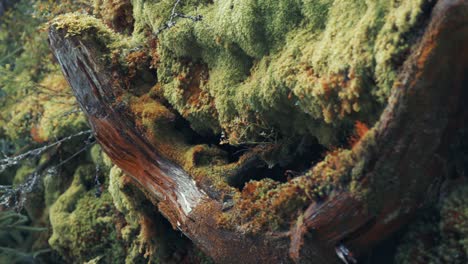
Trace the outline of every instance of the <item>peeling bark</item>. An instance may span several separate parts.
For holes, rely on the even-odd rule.
[[[465,90],[468,86],[468,1],[439,0],[433,10],[431,19],[422,38],[412,51],[401,71],[399,81],[394,87],[387,106],[379,121],[371,130],[372,136],[365,137],[352,148],[363,161],[359,184],[371,192],[370,198],[381,202],[376,210],[369,209],[368,201],[358,199],[344,190],[329,197],[321,204],[311,204],[301,215],[289,232],[248,235],[236,231],[220,229],[214,217],[221,213],[223,201],[211,197],[179,165],[158,153],[147,138],[135,127],[133,119],[115,101],[122,91],[108,67],[98,60],[100,53],[94,42],[74,36],[66,37],[64,31],[51,27],[49,34],[51,47],[82,108],[86,114],[98,141],[114,163],[127,172],[154,202],[173,226],[179,229],[218,263],[234,263],[240,260],[244,263],[281,263],[298,262],[331,263],[340,262],[337,253],[343,245],[358,256],[406,223],[429,198],[438,194],[438,187],[446,175],[448,146],[459,128],[463,127],[468,116],[463,101],[468,98]]]

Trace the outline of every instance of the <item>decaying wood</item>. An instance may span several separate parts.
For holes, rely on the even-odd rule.
[[[63,32],[52,27],[49,34],[51,47],[82,108],[86,114],[98,141],[113,162],[129,174],[154,200],[163,214],[188,237],[216,261],[220,263],[231,263],[241,259],[243,263],[277,263],[300,262],[329,263],[339,262],[340,248],[345,248],[358,255],[389,235],[409,220],[431,195],[436,195],[438,185],[446,174],[445,170],[448,147],[457,130],[464,125],[468,115],[463,100],[467,100],[468,76],[468,1],[439,0],[433,10],[429,25],[419,43],[415,46],[405,64],[386,108],[372,131],[373,137],[366,137],[352,149],[365,149],[366,154],[361,156],[365,164],[360,179],[362,187],[372,189],[375,199],[384,201],[376,214],[366,204],[345,191],[334,195],[319,205],[311,204],[288,232],[247,235],[231,230],[220,229],[214,217],[222,211],[222,202],[211,197],[177,164],[157,152],[148,139],[136,129],[134,123],[118,105],[115,100],[121,92],[113,80],[110,69],[99,60],[99,54],[92,41],[66,36]]]

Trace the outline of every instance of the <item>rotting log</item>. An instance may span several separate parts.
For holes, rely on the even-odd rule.
[[[82,108],[86,115],[99,143],[115,164],[122,168],[151,199],[168,220],[218,263],[283,263],[296,262],[331,263],[340,262],[337,254],[350,261],[353,257],[345,254],[348,249],[356,255],[361,254],[409,221],[416,211],[429,199],[438,195],[440,185],[446,176],[448,148],[458,129],[463,127],[468,116],[463,101],[468,98],[466,91],[468,87],[468,1],[440,0],[433,9],[429,23],[422,37],[413,48],[402,69],[387,105],[379,120],[367,135],[352,148],[358,158],[360,188],[367,189],[373,194],[368,198],[383,201],[377,210],[371,210],[366,202],[355,197],[346,190],[338,191],[320,203],[312,203],[300,216],[288,232],[270,232],[253,235],[221,228],[217,223],[216,216],[223,211],[223,201],[191,177],[180,165],[159,153],[152,144],[136,126],[132,115],[115,100],[123,93],[118,84],[119,76],[115,76],[108,65],[103,64],[96,43],[91,39],[83,39],[77,36],[66,36],[65,32],[52,26],[49,33],[51,47]]]

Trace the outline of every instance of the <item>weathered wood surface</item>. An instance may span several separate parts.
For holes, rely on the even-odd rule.
[[[417,209],[432,195],[437,195],[439,185],[446,173],[447,148],[457,129],[465,124],[467,113],[463,100],[467,100],[468,76],[468,1],[439,0],[434,9],[430,22],[422,38],[414,48],[403,68],[390,100],[378,123],[373,129],[375,144],[362,140],[355,148],[368,148],[362,157],[365,161],[361,179],[361,186],[377,190],[375,199],[385,201],[377,214],[372,212],[364,202],[354,199],[349,193],[343,192],[330,197],[320,205],[312,204],[289,232],[260,234],[256,236],[246,235],[239,232],[219,229],[214,216],[222,211],[222,202],[209,197],[180,166],[160,155],[146,138],[135,128],[134,123],[115,101],[121,91],[110,71],[99,59],[99,54],[93,42],[75,37],[66,37],[63,31],[50,28],[50,45],[61,67],[90,123],[98,141],[113,162],[129,174],[155,202],[172,224],[179,229],[218,263],[283,263],[294,262],[334,263],[340,261],[336,255],[335,248],[342,243],[358,254],[385,238],[409,220]]]

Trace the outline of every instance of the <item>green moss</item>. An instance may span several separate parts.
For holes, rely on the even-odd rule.
[[[62,190],[63,180],[58,177],[60,176],[52,173],[48,173],[43,177],[44,191],[44,200],[46,208],[50,208],[63,192]]]
[[[44,99],[45,102],[40,102],[42,109],[41,115],[37,125],[38,129],[36,137],[39,137],[40,140],[51,140],[68,136],[83,130],[87,129],[87,123],[83,113],[77,109],[76,100],[71,93],[68,84],[62,74],[50,74],[44,78],[41,83],[41,87],[45,87],[46,93],[39,96],[39,100]],[[47,97],[51,100],[45,100]]]
[[[110,170],[113,166],[113,164],[109,157],[102,150],[101,146],[97,144],[90,149],[90,155],[92,162],[98,166],[106,172],[106,173],[110,171]]]
[[[41,107],[37,103],[32,97],[26,97],[21,101],[14,105],[7,108],[8,112],[4,111],[6,117],[9,118],[10,122],[5,122],[2,128],[7,136],[11,139],[16,141],[23,140],[30,138],[30,133],[31,129],[37,121],[39,117]]]
[[[13,182],[14,185],[18,185],[24,183],[26,178],[36,170],[35,166],[32,164],[26,164],[17,169]]]
[[[130,0],[93,0],[94,13],[98,16],[109,26],[118,32],[131,33],[133,26],[132,5]]]
[[[120,35],[113,31],[108,27],[100,20],[92,16],[84,14],[78,13],[70,13],[58,16],[51,21],[49,24],[59,30],[65,30],[66,34],[65,37],[75,36],[79,35],[89,37],[94,37],[96,41],[104,46],[110,50],[113,50],[118,48],[122,48],[129,45],[129,39],[124,37],[123,35]]]
[[[135,229],[138,227],[138,223],[139,217],[137,213],[138,209],[134,207],[134,203],[133,205],[129,196],[128,198],[123,191],[125,184],[122,182],[124,174],[118,167],[114,166],[110,169],[109,178],[109,192],[113,199],[114,204],[116,208],[120,212],[124,214],[127,221],[131,226],[129,227]]]
[[[141,226],[146,224],[143,219],[144,219],[143,208],[138,206],[136,201],[145,199],[138,195],[131,197],[124,190],[129,187],[123,182],[125,174],[120,169],[114,166],[110,172],[110,177],[109,192],[112,196],[114,204],[118,211],[124,215],[127,223],[128,224],[121,229],[122,240],[126,240],[129,246],[127,248],[128,252],[125,258],[125,263],[135,263],[146,262],[150,263],[157,260],[155,238],[148,237],[145,233],[145,227]]]
[[[275,134],[281,137],[298,135],[313,134],[325,145],[336,144],[340,135],[335,131],[348,128],[357,120],[373,123],[389,94],[397,73],[406,53],[413,42],[406,36],[417,28],[425,7],[429,1],[421,0],[406,1],[402,3],[393,1],[344,1],[340,0],[302,1],[286,1],[251,0],[247,1],[226,1],[211,3],[188,1],[178,6],[176,11],[192,15],[200,14],[204,17],[202,22],[174,18],[175,26],[160,33],[158,77],[161,83],[165,98],[190,121],[195,130],[204,133],[208,130],[217,135],[222,130],[231,144],[250,143],[272,141],[271,137],[261,136]],[[136,37],[147,28],[156,33],[169,18],[172,3],[166,1],[156,2],[141,0],[134,0],[134,9]],[[197,87],[213,100],[197,101],[196,108],[182,96],[185,92],[192,92],[178,80],[180,74],[187,74],[200,63],[207,63],[209,78]],[[217,119],[217,123],[206,122],[210,119]]]
[[[90,189],[90,185],[93,181],[94,175],[94,166],[80,166],[75,173],[73,181],[67,191],[60,196],[50,209],[50,220],[53,232],[49,240],[50,247],[59,252],[61,256],[70,261],[83,262],[91,260],[98,257],[102,257],[103,261],[107,263],[117,263],[124,258],[124,250],[122,242],[118,237],[116,227],[115,208],[113,204],[111,196],[108,192],[104,192],[100,198],[96,198],[94,189]]]
[[[170,18],[174,2],[134,0],[132,4],[135,21],[134,42],[143,41],[154,42],[155,37],[147,32],[157,33],[157,44],[151,45],[149,54],[155,62],[152,66],[157,68],[157,84],[147,95],[124,94],[119,100],[129,102],[130,110],[135,115],[136,123],[159,152],[179,164],[205,186],[215,186],[231,193],[228,183],[235,182],[235,171],[246,158],[229,164],[226,155],[218,149],[202,145],[192,145],[186,138],[194,135],[176,127],[177,116],[170,107],[188,121],[192,129],[203,135],[222,135],[221,141],[232,145],[243,144],[280,147],[285,150],[297,138],[313,135],[322,144],[332,148],[346,138],[357,119],[371,125],[377,119],[393,84],[398,70],[414,40],[406,36],[417,29],[424,16],[423,10],[429,1],[413,0],[402,3],[394,1],[346,1],[342,0],[300,1],[276,1],[260,0],[212,2],[208,1],[182,1],[174,11],[190,15],[202,15],[203,20],[197,22],[182,18],[173,18],[173,27],[159,31]],[[364,156],[366,151],[341,150],[329,156],[302,179],[283,184],[269,184],[267,180],[258,182],[258,188],[265,186],[265,192],[240,195],[230,219],[244,219],[246,229],[258,230],[264,225],[280,227],[287,223],[281,212],[293,212],[313,200],[329,196],[338,188],[349,188],[357,198],[376,200],[370,207],[378,211],[380,202],[378,194],[357,188],[365,163],[354,164]],[[74,14],[59,17],[52,24],[67,31],[67,35],[95,36],[112,50],[117,50],[120,35],[116,35],[95,18]],[[287,152],[266,156],[266,150],[258,155],[271,166],[288,156]],[[241,204],[250,204],[253,209],[244,217]],[[262,208],[269,208],[269,213],[262,214]],[[125,205],[116,203],[123,211]]]

